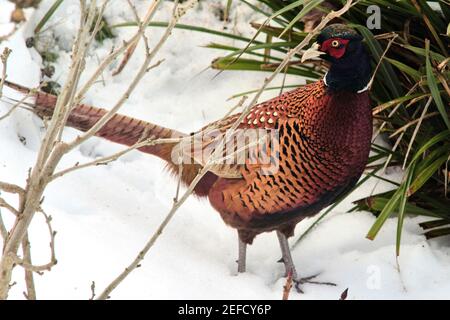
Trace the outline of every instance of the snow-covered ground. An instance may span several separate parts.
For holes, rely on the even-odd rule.
[[[134,152],[109,165],[78,171],[52,183],[45,193],[44,209],[53,216],[53,228],[57,230],[56,247],[58,263],[51,271],[35,278],[39,299],[89,299],[91,282],[95,281],[98,292],[104,288],[135,256],[169,211],[177,182],[167,174],[161,161],[148,155]],[[334,281],[338,287],[304,285],[305,294],[291,293],[291,299],[338,299],[344,289],[349,288],[348,299],[369,299],[450,298],[450,251],[448,239],[426,241],[417,225],[419,218],[406,218],[404,228],[401,255],[397,261],[395,254],[396,219],[389,219],[374,242],[364,237],[375,218],[368,212],[345,213],[352,205],[347,200],[312,231],[293,251],[293,258],[299,272],[304,276],[320,273],[317,281]],[[249,249],[247,273],[237,275],[237,240],[235,231],[225,226],[220,217],[205,200],[190,198],[180,209],[139,269],[135,270],[112,294],[113,299],[280,299],[284,282],[282,265],[275,262],[281,257],[275,233],[260,235]],[[176,30],[157,57],[165,63],[149,73],[126,103],[121,112],[138,118],[189,132],[223,116],[235,103],[226,99],[233,94],[257,88],[262,84],[265,75],[261,73],[241,72],[225,72],[215,79],[213,70],[203,71],[220,52],[199,47],[213,41],[224,40],[207,34]],[[18,110],[0,123],[0,180],[23,185],[29,168],[33,166],[43,133],[41,121],[26,110]],[[8,79],[24,85],[35,86],[39,83],[42,61],[36,50],[25,47],[25,40],[54,1],[44,0],[38,10],[27,10],[28,23],[7,41],[0,43],[0,52],[7,46],[13,50],[9,62]],[[59,55],[54,78],[62,84],[67,74],[70,46],[78,19],[77,1],[65,1],[38,42]],[[254,14],[242,3],[234,3],[230,24],[220,21],[215,13],[220,2],[207,0],[187,14],[181,22],[221,30],[224,26],[236,33],[250,36],[253,31],[247,23],[262,18]],[[85,102],[105,108],[111,107],[125,89],[131,73],[138,68],[142,56],[139,49],[122,74],[113,78],[109,69],[87,95]],[[123,148],[94,137],[62,160],[61,168],[89,161],[96,157],[110,154]],[[39,214],[33,222],[31,233],[33,259],[34,263],[45,263],[49,255],[47,228]],[[130,36],[132,28],[115,29],[118,36],[114,41],[108,40],[91,51],[86,67],[85,79],[114,45]],[[134,19],[123,0],[113,0],[108,8],[106,19],[112,24]],[[350,201],[389,188],[384,182],[371,181],[352,194]],[[9,16],[13,6],[7,0],[0,0],[0,35],[10,31]],[[16,268],[14,279],[17,283],[11,290],[10,298],[21,299],[24,288],[22,269]],[[172,2],[166,2],[158,11],[155,20],[164,21],[168,19]],[[299,224],[293,242],[314,221],[313,217]],[[153,45],[163,29],[152,29],[147,32]],[[7,112],[9,104],[0,101],[0,116]],[[64,139],[74,138],[78,132],[68,128]],[[140,12],[145,12],[146,1],[135,1]],[[400,179],[401,172],[390,172],[389,179]],[[12,221],[6,211],[2,209],[2,215],[9,225]],[[18,98],[14,92],[4,89],[4,95]],[[287,78],[287,83],[298,83],[298,79]],[[266,99],[277,92],[264,94]],[[9,200],[14,199],[2,193]]]

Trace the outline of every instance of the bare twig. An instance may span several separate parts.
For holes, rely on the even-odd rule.
[[[40,273],[44,271],[50,271],[52,267],[56,265],[57,261],[55,251],[55,241],[56,231],[53,230],[51,223],[52,217],[48,215],[41,209],[39,211],[44,215],[45,221],[49,232],[50,238],[50,259],[48,263],[41,265],[33,265],[31,262],[31,258],[27,259],[25,255],[23,259],[21,259],[17,256],[13,256],[16,264],[24,268],[26,271]],[[26,239],[28,242],[28,238],[26,235]],[[25,246],[29,246],[29,244]]]
[[[67,145],[67,151],[71,150],[96,134],[118,111],[134,90],[142,78],[146,73],[149,66],[155,56],[159,51],[170,35],[173,29],[181,16],[177,6],[175,6],[173,18],[172,19],[164,34],[151,52],[146,52],[146,57],[141,67],[125,92],[115,105],[103,116],[97,121],[95,125]],[[192,0],[185,3],[184,5],[191,5],[195,3],[199,0]],[[140,34],[146,30],[140,28],[138,34]],[[148,25],[149,21],[148,21],[141,27]]]
[[[6,80],[7,74],[7,62],[11,51],[12,50],[7,47],[5,47],[3,52],[0,57],[0,58],[2,65],[2,76],[0,79],[0,99],[2,96],[2,92],[5,80]]]
[[[8,210],[16,216],[19,216],[19,212],[11,205],[2,198],[0,196],[0,207],[2,207]]]
[[[0,42],[1,42],[8,39],[10,37],[18,30],[18,25],[16,24],[14,24],[14,26],[12,30],[6,34],[0,36]]]
[[[2,190],[9,193],[17,194],[21,196],[23,196],[25,192],[25,190],[17,185],[4,182],[1,182],[0,180],[0,190]]]
[[[391,36],[392,37],[382,55],[379,60],[371,78],[368,84],[368,86],[369,90],[372,86],[377,73],[380,66],[383,61],[385,56],[390,48],[392,44],[398,36],[398,34],[392,31]]]
[[[89,300],[94,300],[96,295],[95,291],[96,285],[95,286],[95,281],[92,281],[90,288],[91,290],[91,296]]]
[[[3,242],[4,243],[5,243],[8,237],[8,232],[5,225],[3,220],[1,210],[0,213],[0,234],[2,238]]]
[[[138,40],[132,44],[130,46],[127,50],[117,70],[113,72],[112,76],[115,76],[122,72],[123,68],[124,69],[131,57],[133,55],[138,44]],[[156,9],[160,2],[155,1],[148,9],[147,13],[143,20],[145,21],[152,18],[156,10]],[[128,4],[130,7],[135,17],[137,25],[141,28],[145,28],[142,24],[136,9],[133,3],[129,0],[127,0]],[[148,39],[145,35],[145,32],[143,32],[142,35],[147,51],[149,51]]]
[[[84,96],[91,87],[106,68],[121,54],[136,43],[140,38],[148,25],[151,21],[152,15],[148,15],[142,23],[141,27],[138,30],[131,38],[130,40],[123,43],[123,45],[116,49],[107,56],[100,64],[88,80],[79,91],[76,98],[74,102],[75,105],[81,102]],[[155,3],[154,9],[155,11],[159,4],[163,0],[154,0],[152,6]]]
[[[436,111],[428,114],[420,118],[412,120],[398,129],[393,133],[390,136],[389,134],[389,138],[392,138],[401,133],[405,131],[410,127],[418,122],[431,117],[438,115],[440,115],[440,113]]]
[[[283,293],[282,300],[287,300],[289,299],[289,295],[293,284],[293,279],[292,272],[289,272],[288,276],[287,276],[285,284],[283,287]]]
[[[29,300],[36,300],[37,297],[36,294],[35,286],[34,281],[34,276],[32,271],[25,269],[24,270],[25,274],[26,292],[24,292],[24,296]],[[22,242],[23,257],[23,261],[28,264],[30,265],[32,264],[31,255],[31,246],[29,240],[28,233],[26,233]]]
[[[133,145],[109,156],[102,157],[86,163],[82,164],[77,164],[69,168],[60,171],[53,174],[50,178],[51,181],[63,176],[74,171],[90,167],[101,165],[105,165],[115,161],[124,155],[130,152],[135,150],[146,146],[150,146],[160,144],[169,144],[182,142],[184,138],[178,138],[156,139],[151,138],[143,141],[138,141]]]
[[[64,144],[57,141],[58,135],[64,125],[63,121],[67,112],[70,112],[71,107],[70,103],[73,99],[74,95],[84,63],[85,56],[89,45],[90,29],[95,18],[97,0],[91,0],[88,10],[85,7],[85,1],[79,1],[83,9],[82,11],[80,27],[72,51],[72,58],[68,80],[65,84],[56,104],[54,115],[51,120],[41,145],[35,165],[31,171],[25,190],[25,196],[21,199],[17,217],[7,239],[4,244],[2,255],[0,262],[0,299],[6,299],[9,292],[12,273],[15,266],[20,265],[29,271],[38,272],[50,269],[55,263],[53,247],[54,247],[54,232],[51,241],[52,257],[50,263],[42,266],[34,266],[28,262],[18,258],[17,253],[27,232],[29,226],[36,212],[40,207],[44,191],[49,182],[49,178],[55,169],[65,150]]]
[[[26,100],[31,97],[41,88],[43,84],[40,84],[38,88],[34,89],[30,89],[30,91],[24,95],[21,99],[14,104],[4,115],[0,116],[0,121],[1,121],[10,116],[17,108],[22,107]]]

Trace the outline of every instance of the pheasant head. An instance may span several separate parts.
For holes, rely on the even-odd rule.
[[[325,75],[324,80],[329,90],[336,91],[344,91],[359,92],[366,89],[370,79],[371,70],[370,63],[370,58],[363,43],[363,37],[356,32],[355,30],[344,24],[332,24],[323,29],[317,38],[317,43],[304,53],[303,60],[316,56],[320,56],[331,63],[330,71]]]

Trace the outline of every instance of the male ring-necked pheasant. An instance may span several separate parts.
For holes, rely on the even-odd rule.
[[[345,25],[335,24],[324,28],[317,39],[321,56],[332,64],[324,79],[288,92],[253,107],[238,128],[253,128],[276,129],[279,134],[279,170],[269,175],[264,175],[252,165],[223,165],[207,173],[198,184],[194,191],[196,195],[208,197],[211,204],[221,215],[226,224],[237,229],[239,238],[239,253],[238,268],[239,272],[245,271],[246,244],[251,244],[255,236],[263,232],[276,231],[278,236],[287,273],[291,272],[295,280],[299,281],[290,253],[287,238],[292,236],[296,224],[306,217],[316,214],[353,186],[362,174],[368,158],[372,131],[372,119],[367,88],[370,78],[370,61],[359,34]],[[126,145],[132,145],[142,138],[143,133],[159,138],[172,138],[176,131],[146,122],[116,114],[96,135],[114,142]],[[79,104],[72,112],[67,121],[67,125],[84,131],[90,128],[105,114],[106,110]],[[160,144],[143,147],[141,151],[155,155],[166,161],[176,174],[178,169],[171,156],[175,144]],[[40,117],[51,116],[56,100],[55,96],[39,92],[35,96],[35,110]],[[181,180],[189,185],[204,163],[184,164]],[[215,124],[224,132],[235,122],[239,115],[233,115]],[[9,85],[23,91],[25,88],[9,83]]]

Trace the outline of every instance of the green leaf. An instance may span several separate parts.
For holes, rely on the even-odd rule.
[[[282,37],[288,30],[292,28],[295,23],[296,23],[308,13],[325,0],[310,0],[305,4],[303,8],[297,15],[294,19],[293,18],[278,37]],[[298,1],[301,2],[305,2],[303,1]]]
[[[407,201],[409,196],[408,189],[411,183],[414,173],[415,168],[415,164],[412,164],[407,173],[406,180],[403,184],[399,189],[401,191],[399,208],[397,228],[396,245],[396,255],[399,256],[400,252],[401,237],[402,233],[403,225],[405,214],[405,209]]]
[[[421,76],[421,73],[415,69],[403,63],[393,59],[387,58],[385,56],[385,60],[389,62],[400,70],[404,72],[409,75],[416,81],[420,80]]]
[[[264,15],[270,19],[275,21],[281,25],[285,26],[288,23],[274,15],[272,15],[254,5],[249,2],[245,0],[239,0],[249,6],[251,9]]]
[[[428,150],[434,145],[449,138],[450,138],[450,131],[446,130],[437,134],[437,135],[430,139],[423,145],[417,150],[411,161],[412,162],[416,161],[418,158],[422,156],[422,154]]]
[[[431,58],[435,60],[439,63],[443,62],[446,58],[442,55],[433,51],[429,50],[429,55],[427,54],[426,49],[421,48],[409,45],[400,45],[403,47],[419,55],[424,56],[431,56]]]
[[[297,42],[297,44],[302,41],[306,37],[307,33],[297,31],[293,31],[288,34],[285,34],[281,35],[282,31],[283,33],[284,28],[263,25],[255,22],[250,22],[251,26],[256,29],[260,32],[282,39],[286,41],[293,41]]]
[[[35,34],[39,33],[48,21],[52,16],[56,10],[57,10],[64,0],[58,0],[53,3],[53,4],[45,14],[41,20],[39,22],[35,28],[34,31]]]
[[[438,237],[446,236],[450,234],[450,227],[446,227],[448,228],[440,228],[429,231],[424,234],[426,238],[426,239],[430,239]]]
[[[203,47],[214,49],[217,49],[229,51],[233,51],[234,52],[228,56],[233,56],[238,55],[241,51],[242,49],[236,47],[215,43],[210,43]],[[267,57],[267,55],[261,54],[262,53],[257,53],[250,51],[247,50],[245,53],[249,55],[252,55],[257,56],[263,58]],[[271,60],[278,61],[282,61],[282,59],[271,55],[269,56],[268,56]]]
[[[401,96],[401,97],[391,100],[375,107],[373,110],[376,113],[380,112],[388,108],[399,104],[407,101],[421,97],[422,99],[430,95],[426,94],[411,94],[409,95]]]
[[[420,223],[419,226],[424,229],[430,229],[434,228],[439,227],[450,224],[450,220],[446,219],[440,219],[436,220],[433,220],[425,222]]]
[[[448,154],[439,158],[433,162],[427,167],[422,170],[421,171],[414,180],[411,184],[408,190],[408,195],[411,195],[418,191],[438,170],[447,160],[449,156]]]
[[[434,75],[433,70],[429,56],[429,41],[426,41],[426,69],[428,85],[429,87],[435,103],[446,125],[450,130],[450,125],[449,114],[447,112],[441,97],[435,76]]]
[[[276,67],[271,68],[267,67],[263,61],[259,61],[250,59],[238,58],[240,59],[228,58],[223,57],[214,60],[211,65],[212,69],[225,70],[232,70],[255,71],[265,71],[269,72],[273,71]],[[287,68],[287,73],[307,77],[313,77],[316,75],[310,71],[292,67]]]
[[[355,202],[358,206],[360,210],[368,210],[374,212],[381,212],[389,201],[391,199],[387,197],[386,193],[385,195],[377,195],[356,201]],[[411,215],[417,215],[433,217],[439,217],[440,215],[431,210],[420,207],[411,203],[405,203],[405,212]]]
[[[393,213],[398,207],[401,198],[402,192],[402,188],[400,187],[389,200],[386,204],[374,223],[368,233],[366,237],[371,240],[373,240],[374,239],[385,222]]]
[[[382,60],[380,67],[380,78],[389,85],[388,87],[394,97],[398,97],[401,96],[402,89],[399,87],[400,82],[391,65]],[[365,27],[361,25],[353,25],[364,37],[371,52],[378,64],[384,51],[378,41],[374,37],[371,31]]]
[[[259,44],[251,46],[245,49],[239,49],[227,56],[225,57],[232,57],[243,53],[247,53],[255,50],[266,49],[274,49],[276,50],[282,48],[288,48],[296,45],[296,43],[294,42],[277,42],[273,43]],[[286,50],[277,50],[280,51],[286,52]]]
[[[220,36],[246,42],[249,42],[251,39],[244,37],[230,33],[215,30],[203,27],[183,24],[176,24],[174,29],[181,29],[199,32]],[[136,22],[126,22],[117,24],[111,26],[111,28],[133,27],[137,27]],[[159,27],[168,28],[168,23],[166,22],[150,22],[147,27]],[[256,43],[262,43],[257,41],[253,41]]]
[[[298,0],[286,6],[272,14],[269,19],[274,19],[274,18],[279,16],[286,12],[287,12],[304,4],[305,0]]]

